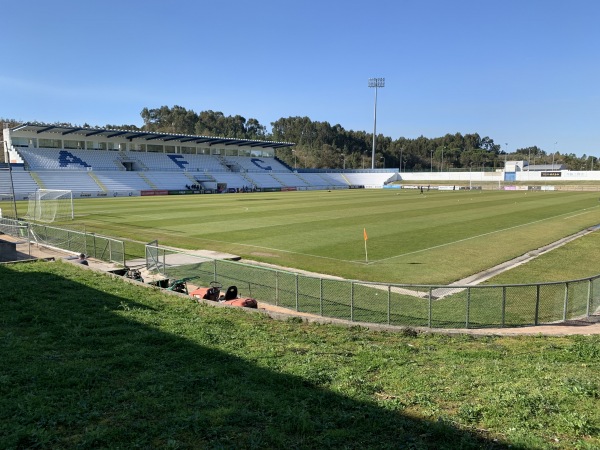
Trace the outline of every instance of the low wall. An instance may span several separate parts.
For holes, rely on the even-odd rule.
[[[5,239],[0,239],[0,262],[13,261],[17,259],[16,243],[4,240]]]

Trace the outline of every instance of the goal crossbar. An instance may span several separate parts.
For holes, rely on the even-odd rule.
[[[39,189],[29,195],[28,211],[26,217],[27,219],[43,222],[53,222],[57,220],[70,220],[74,219],[74,212],[72,190],[66,190],[44,189]]]

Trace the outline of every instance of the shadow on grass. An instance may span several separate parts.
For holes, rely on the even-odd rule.
[[[94,282],[78,283],[53,274],[33,270],[26,273],[12,271],[10,266],[0,266],[0,362],[0,448],[6,448],[252,448],[482,448],[499,449],[508,447],[443,422],[429,422],[336,394],[302,378],[272,371],[235,356],[197,343],[186,330],[177,307],[161,300],[146,299],[138,301],[105,292],[99,274]],[[212,318],[210,330],[204,330],[202,342],[211,342],[210,332],[235,333],[227,316]],[[122,283],[125,291],[133,288],[136,296],[160,296],[156,291],[129,286],[120,280],[108,280],[107,284]],[[190,318],[195,329],[204,327],[201,314]],[[214,334],[212,340],[219,342],[225,336]],[[132,311],[145,322],[132,319]]]

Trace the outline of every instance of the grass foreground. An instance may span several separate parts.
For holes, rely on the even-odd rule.
[[[63,262],[0,265],[0,448],[294,448],[529,449],[600,449],[600,336],[549,337],[474,337],[416,333],[408,329],[399,333],[370,331],[364,328],[309,324],[296,320],[282,322],[242,310],[199,305],[190,299],[143,287]]]

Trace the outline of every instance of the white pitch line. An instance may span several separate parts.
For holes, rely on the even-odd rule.
[[[483,234],[427,248],[378,260],[366,262],[364,261],[348,260],[298,252],[248,244],[238,243],[226,241],[202,238],[199,238],[208,241],[232,245],[236,245],[270,251],[305,256],[339,262],[343,262],[360,265],[370,265],[389,260],[438,248],[493,234],[533,224],[558,217],[561,215],[557,216],[551,217],[519,225],[512,227]],[[581,214],[588,212],[585,208]]]
[[[511,227],[482,234],[466,238],[451,242],[446,243],[431,247],[397,255],[390,257],[378,260],[372,261],[368,264],[374,264],[385,261],[419,253],[443,247],[452,245],[474,239],[503,232],[549,220],[554,219],[569,213],[567,213],[558,215],[518,225]],[[572,216],[568,216],[563,219],[568,219],[576,216],[590,212],[586,208],[580,213]]]
[[[565,221],[567,219],[571,219],[571,218],[579,216],[585,214],[589,213],[591,211],[587,211],[587,209],[586,209],[584,210],[583,211],[583,212],[577,214],[573,214],[575,215],[565,217]]]
[[[310,257],[315,258],[325,259],[333,261],[364,265],[365,262],[354,261],[317,255],[278,249],[273,248],[254,245],[250,244],[246,244],[233,242],[202,238],[201,237],[197,239],[199,239],[211,242],[221,243],[225,244],[242,246],[247,247],[276,252],[306,256]]]

